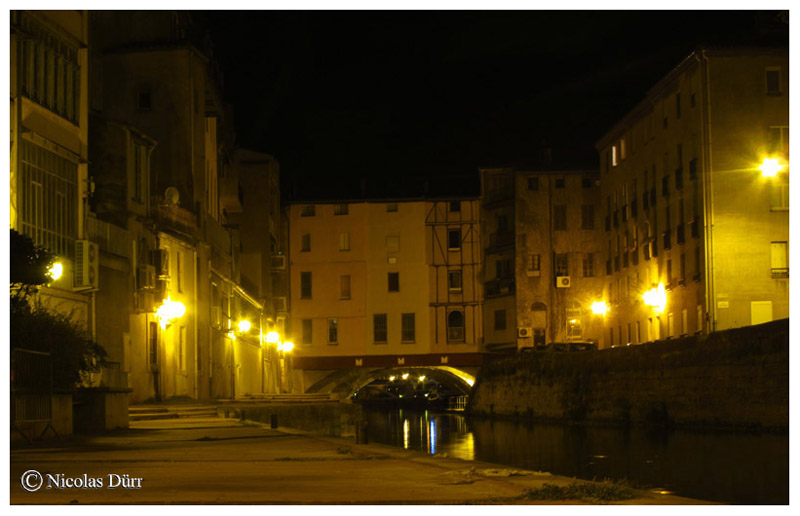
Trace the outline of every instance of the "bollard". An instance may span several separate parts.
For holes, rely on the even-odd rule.
[[[230,414],[229,409],[226,408],[224,411],[224,416],[226,419],[230,417]]]
[[[270,417],[270,428],[273,429],[277,429],[278,425],[278,418],[277,414],[271,414]]]
[[[365,420],[361,420],[356,423],[356,444],[368,444],[367,427],[367,423]]]
[[[246,419],[246,414],[245,410],[241,410],[239,414],[239,417],[240,421],[245,421]]]

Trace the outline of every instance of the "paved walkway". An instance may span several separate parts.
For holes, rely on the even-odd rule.
[[[16,446],[10,453],[11,504],[24,504],[309,504],[518,504],[541,503],[524,498],[526,490],[541,487],[544,483],[564,485],[575,480],[537,472],[510,470],[502,466],[437,457],[378,444],[356,445],[353,440],[311,436],[281,428],[273,430],[260,425],[243,424],[231,419],[199,418],[135,421],[128,430],[92,437],[76,436],[33,446]],[[643,492],[639,498],[623,502],[627,504],[694,504],[699,502],[677,497]],[[35,470],[43,479],[43,486],[32,493],[23,490],[20,479],[28,470]],[[58,479],[60,474],[77,484],[103,483],[100,488],[46,488],[51,478]],[[40,477],[33,473],[26,478],[34,487]],[[141,489],[125,488],[141,483]]]

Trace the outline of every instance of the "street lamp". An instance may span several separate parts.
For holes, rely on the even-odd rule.
[[[169,296],[163,302],[156,312],[156,316],[159,320],[162,329],[166,330],[167,326],[184,315],[186,311],[185,305],[178,301],[172,301]]]
[[[591,309],[594,314],[603,316],[607,313],[609,309],[605,302],[601,300],[602,301],[596,301],[591,305]]]
[[[758,167],[761,171],[763,177],[769,178],[774,177],[783,169],[783,165],[780,163],[778,158],[764,158],[762,164]]]
[[[268,344],[278,344],[280,341],[280,336],[278,332],[274,331],[269,331],[266,336],[265,339]]]
[[[658,313],[663,312],[666,306],[667,300],[665,288],[663,283],[659,283],[657,287],[645,292],[642,297],[646,305],[651,306]]]
[[[54,281],[58,280],[61,276],[63,272],[63,265],[59,262],[54,262],[51,266],[47,271],[47,275]]]

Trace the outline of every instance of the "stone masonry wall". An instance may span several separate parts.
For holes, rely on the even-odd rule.
[[[687,427],[740,427],[770,429],[788,429],[789,397],[789,328],[788,319],[755,326],[640,345],[589,352],[533,352],[492,360],[484,365],[475,385],[468,410],[473,415],[526,418],[530,419],[594,423],[647,424]]]

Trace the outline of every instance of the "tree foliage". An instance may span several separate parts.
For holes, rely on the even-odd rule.
[[[31,239],[12,230],[10,246],[10,297],[10,349],[20,348],[49,353],[52,360],[53,386],[56,391],[66,392],[74,390],[81,382],[83,375],[99,369],[105,362],[107,353],[92,337],[85,327],[68,315],[47,308],[36,295],[40,287],[48,283],[47,271],[55,260],[55,255],[35,245]]]

